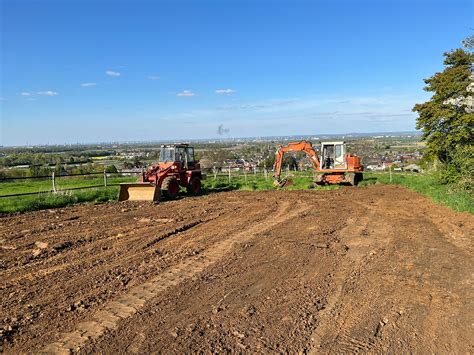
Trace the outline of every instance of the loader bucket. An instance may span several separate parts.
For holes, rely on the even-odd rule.
[[[161,189],[152,183],[121,183],[120,186],[119,196],[118,200],[121,201],[159,201],[161,194]]]

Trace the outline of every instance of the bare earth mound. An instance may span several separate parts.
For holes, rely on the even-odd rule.
[[[472,353],[473,291],[472,287],[474,218],[466,213],[456,213],[402,187],[373,186],[366,188],[346,188],[333,191],[300,191],[230,192],[161,203],[113,203],[95,206],[87,205],[0,218],[0,255],[1,349],[6,353],[31,352],[142,352],[248,351],[319,352],[338,353],[347,351]]]

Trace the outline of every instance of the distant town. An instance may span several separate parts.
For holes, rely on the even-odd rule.
[[[424,143],[420,141],[421,136],[419,132],[390,132],[386,133],[332,135],[309,135],[233,138],[223,137],[216,139],[208,139],[192,140],[187,142],[195,147],[196,156],[201,162],[201,166],[205,169],[222,171],[235,170],[257,171],[263,169],[272,170],[275,152],[279,144],[284,145],[291,141],[309,140],[318,151],[320,141],[345,141],[348,145],[348,152],[359,155],[366,171],[382,171],[386,170],[419,172],[430,167],[423,162]],[[0,177],[40,176],[50,174],[52,170],[62,175],[105,171],[109,172],[132,171],[140,171],[159,159],[159,152],[162,144],[179,142],[157,141],[155,142],[117,142],[109,143],[0,147]],[[284,167],[293,170],[302,170],[309,169],[311,164],[303,153],[285,156]]]

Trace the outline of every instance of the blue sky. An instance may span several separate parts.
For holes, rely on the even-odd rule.
[[[442,69],[442,53],[461,46],[460,41],[472,33],[473,20],[472,2],[459,0],[341,1],[235,1],[155,1],[59,0],[53,1],[1,0],[1,24],[1,127],[0,145],[11,145],[117,141],[182,140],[197,138],[217,138],[219,124],[225,128],[222,137],[230,137],[414,130],[416,117],[410,108],[429,97],[423,90],[423,79]]]

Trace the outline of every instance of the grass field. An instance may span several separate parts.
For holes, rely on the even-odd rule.
[[[83,202],[103,202],[116,199],[118,194],[118,186],[112,186],[122,182],[131,182],[136,180],[136,176],[120,177],[109,177],[107,180],[108,188],[103,187],[104,183],[103,177],[93,176],[77,176],[73,177],[64,177],[56,179],[56,187],[59,193],[51,193],[52,187],[51,179],[37,179],[17,180],[0,183],[0,196],[25,193],[38,193],[33,195],[13,197],[6,197],[0,198],[0,213],[22,212],[41,209],[59,207],[63,207],[71,204]],[[102,186],[102,187],[89,189],[69,191],[60,191],[66,189],[75,189],[90,186]]]
[[[113,185],[122,182],[130,182],[135,181],[137,177],[109,177],[107,187],[51,193],[51,179],[40,180],[21,180],[13,182],[0,182],[0,195],[5,195],[30,192],[38,193],[34,195],[16,197],[0,198],[0,213],[21,212],[49,208],[62,207],[75,203],[88,202],[103,202],[117,199],[118,187]],[[444,204],[456,211],[467,211],[474,214],[474,204],[472,195],[467,193],[450,191],[449,186],[439,183],[435,176],[416,174],[409,175],[393,174],[391,182],[389,174],[371,173],[365,173],[361,186],[367,186],[371,184],[396,184],[401,185],[430,197],[435,202]],[[210,192],[224,190],[271,190],[276,188],[270,175],[266,178],[262,175],[249,174],[246,176],[232,176],[230,182],[227,176],[208,176],[203,185],[205,191]],[[64,189],[103,185],[103,177],[65,177],[57,179],[56,185],[59,190]],[[290,190],[299,190],[314,189],[310,172],[295,172],[291,174],[293,185],[284,188]],[[315,187],[319,189],[332,189],[343,188],[343,186],[329,186]]]

